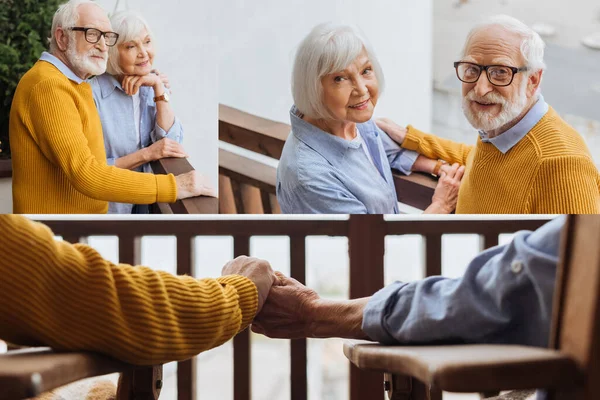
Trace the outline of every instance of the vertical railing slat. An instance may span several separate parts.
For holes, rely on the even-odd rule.
[[[348,236],[350,263],[350,298],[358,298],[370,296],[384,286],[384,261],[386,226],[382,215],[350,215]],[[384,398],[383,374],[361,370],[351,364],[350,375],[350,400],[375,399],[380,399]]]
[[[433,233],[431,234],[424,235],[425,243],[425,277],[432,276],[441,275],[442,271],[442,233]]]
[[[293,339],[290,344],[291,350],[291,400],[307,400],[308,395],[307,390],[307,339]],[[290,276],[305,285],[306,278],[306,269],[305,236],[290,236]]]
[[[251,400],[251,351],[250,330],[246,329],[235,337],[233,341],[234,357],[234,375],[233,379],[234,385],[234,400]],[[249,255],[250,251],[249,246],[250,236],[238,236],[237,234],[234,238],[234,256],[237,257],[241,255]]]
[[[177,363],[177,386],[178,400],[194,400],[197,398],[196,381],[196,357],[191,358]],[[193,276],[193,237],[189,235],[177,235],[177,274]]]

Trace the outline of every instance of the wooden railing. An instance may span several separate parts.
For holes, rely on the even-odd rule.
[[[0,178],[11,178],[12,176],[12,163],[10,159],[3,159],[1,160],[0,161]]]
[[[534,230],[546,221],[539,219],[502,220],[498,219],[472,220],[453,219],[419,220],[386,220],[380,215],[353,215],[345,219],[269,220],[255,218],[248,220],[183,220],[176,223],[166,220],[140,220],[133,224],[129,221],[115,220],[88,221],[84,220],[49,220],[44,222],[57,234],[72,243],[85,241],[85,237],[102,235],[117,236],[119,261],[124,263],[138,264],[141,259],[139,244],[142,236],[167,235],[176,237],[176,257],[177,273],[192,275],[194,254],[193,239],[199,236],[233,236],[234,256],[250,254],[250,237],[255,236],[288,236],[290,241],[290,275],[301,282],[306,280],[306,237],[317,235],[348,237],[350,273],[350,298],[370,296],[384,285],[384,257],[386,236],[411,234],[423,236],[425,244],[425,276],[441,275],[442,257],[442,234],[478,234],[481,238],[481,248],[497,245],[499,234],[524,229]],[[250,336],[247,329],[233,339],[234,353],[234,400],[247,400],[251,399],[251,355]],[[291,340],[291,400],[307,400],[306,339]],[[361,372],[353,367],[350,380],[350,400],[359,400],[383,397],[381,374]],[[196,378],[194,361],[188,360],[178,363],[177,386],[180,400],[191,400],[196,398]]]
[[[213,197],[201,196],[175,201],[175,203],[156,203],[151,208],[153,213],[168,214],[218,214],[218,199]],[[167,174],[171,173],[176,176],[194,170],[191,164],[185,158],[167,158],[151,162],[151,168],[155,174]]]
[[[280,213],[275,194],[275,168],[243,154],[234,154],[224,146],[220,144],[219,163],[219,174],[220,206],[221,213]],[[290,125],[259,117],[221,104],[219,108],[219,140],[257,154],[279,160],[285,141],[290,133]],[[434,189],[437,183],[432,177],[424,174],[416,173],[406,176],[394,171],[393,175],[398,201],[413,207],[423,210],[430,205]]]

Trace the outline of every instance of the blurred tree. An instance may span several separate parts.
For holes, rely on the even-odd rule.
[[[33,66],[40,56],[48,47],[48,38],[50,34],[52,18],[58,7],[65,0],[0,0],[0,151],[0,158],[10,158],[10,152],[8,137],[8,131],[9,115],[12,99],[17,85],[23,74]]]

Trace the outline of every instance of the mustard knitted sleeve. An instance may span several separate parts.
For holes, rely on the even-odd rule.
[[[538,169],[526,206],[529,213],[565,214],[577,214],[600,213],[600,198],[599,173],[591,158],[584,156],[562,156],[547,159],[543,161]]]
[[[45,226],[16,215],[2,215],[0,219],[0,227],[4,257],[0,258],[0,338],[14,343],[28,345],[47,345],[59,349],[97,351],[134,364],[148,365],[186,359],[225,342],[248,325],[256,313],[258,298],[256,287],[246,277],[236,276],[198,280],[188,276],[176,276],[142,266],[116,265],[105,260],[93,249],[84,245],[74,245],[54,239],[52,232]]]
[[[402,145],[403,148],[415,151],[431,159],[441,159],[451,164],[456,163],[462,165],[466,165],[468,155],[474,146],[455,142],[431,134],[427,134],[409,125],[407,128],[407,133]]]
[[[35,85],[30,94],[28,108],[30,115],[30,121],[24,121],[31,126],[30,131],[38,135],[34,139],[46,157],[64,172],[71,184],[80,192],[92,198],[99,200],[140,204],[150,204],[156,202],[174,202],[177,197],[176,181],[174,175],[154,175],[135,172],[99,163],[90,150],[87,139],[83,133],[82,121],[77,108],[85,104],[76,104],[72,93],[73,89],[58,79],[46,79]]]

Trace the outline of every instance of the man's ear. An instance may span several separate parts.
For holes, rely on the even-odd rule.
[[[62,27],[57,27],[55,33],[54,31],[54,36],[56,40],[58,49],[64,52],[66,50],[68,46],[68,42],[69,38],[65,31],[64,31]]]
[[[541,83],[543,76],[543,70],[539,70],[528,77],[527,89],[527,93],[528,97],[532,97],[537,91]]]

